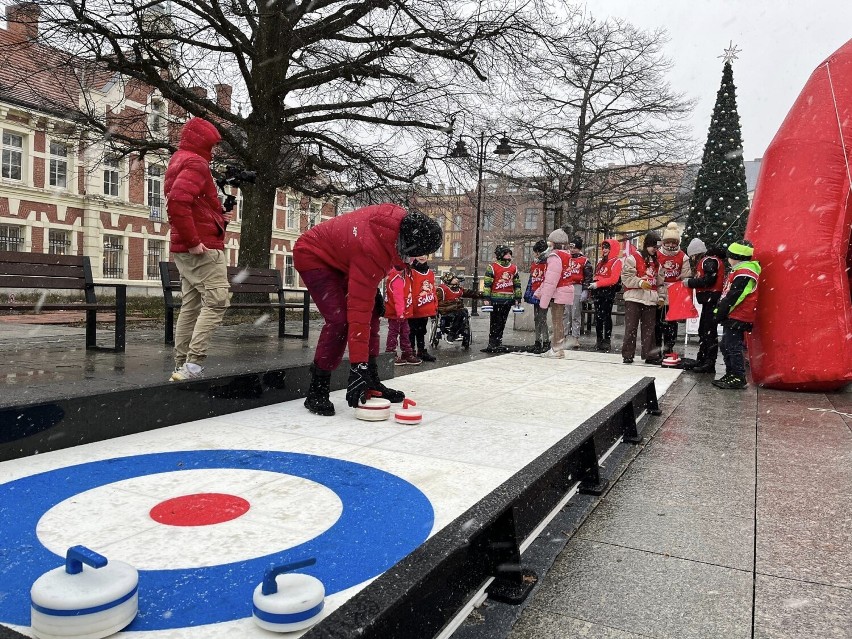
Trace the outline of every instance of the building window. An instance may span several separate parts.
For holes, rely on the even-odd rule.
[[[50,142],[49,181],[49,186],[59,188],[67,188],[67,182],[68,164],[67,159],[68,153],[68,149],[67,145],[57,142]]]
[[[112,236],[108,235],[104,237],[103,278],[119,279],[123,279],[123,238],[120,236]]]
[[[294,267],[293,256],[291,255],[284,255],[284,283],[285,287],[293,288],[296,287],[296,272]]]
[[[311,204],[309,214],[309,218],[308,225],[310,229],[315,226],[321,222],[321,217],[322,209],[321,204]]]
[[[9,225],[0,225],[0,251],[8,251],[19,252],[23,250],[23,228],[19,226]]]
[[[2,139],[2,177],[7,179],[16,180],[22,180],[23,136],[10,132],[4,131]]]
[[[534,242],[528,242],[523,245],[523,256],[524,264],[531,264],[533,259],[533,248]]]
[[[160,279],[159,262],[163,261],[163,257],[164,245],[163,241],[157,240],[148,240],[148,250],[146,262],[146,277],[150,280],[156,280]]]
[[[105,158],[103,164],[103,194],[107,196],[117,197],[119,194],[119,162],[118,158],[112,157],[110,158]]]
[[[509,193],[514,193],[518,192],[518,185],[515,183],[508,183],[506,187],[506,192]]]
[[[286,198],[286,206],[287,218],[286,225],[288,229],[299,229],[299,217],[298,200],[291,198]]]
[[[504,210],[503,225],[504,230],[510,231],[515,229],[516,219],[516,211],[513,209],[508,209],[508,208]]]
[[[149,164],[147,174],[147,190],[148,204],[150,207],[150,216],[152,220],[163,220],[162,209],[162,188],[163,170],[162,166],[154,164]]]
[[[165,108],[162,100],[154,100],[151,102],[150,125],[150,130],[153,136],[157,136],[163,133],[165,128],[165,116],[164,118]]]
[[[454,241],[452,244],[452,258],[460,258],[461,256],[462,246],[460,241]]]
[[[493,249],[495,248],[492,242],[483,242],[480,247],[480,257],[479,261],[482,262],[490,263],[494,261]]]
[[[67,231],[59,230],[49,230],[48,237],[48,254],[64,255],[68,254],[68,250],[70,245],[69,235]]]
[[[538,227],[538,210],[534,208],[526,208],[525,213],[524,228],[527,230],[536,230]]]
[[[461,231],[462,229],[462,215],[458,214],[456,214],[453,218],[453,230],[456,231]]]
[[[491,210],[487,210],[483,212],[482,229],[486,231],[490,231],[494,230],[494,212]]]

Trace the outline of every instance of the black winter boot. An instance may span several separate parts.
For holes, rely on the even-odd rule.
[[[311,381],[307,396],[304,405],[311,413],[324,416],[335,416],[335,411],[334,406],[329,397],[331,372],[322,370],[313,363],[310,368],[312,375]]]
[[[602,342],[601,349],[602,351],[607,353],[611,352],[611,339],[604,339]]]
[[[530,352],[534,354],[540,354],[543,352],[542,347],[542,343],[540,340],[536,340]]]
[[[551,343],[549,339],[542,344],[542,353],[549,351],[551,348]]]
[[[422,361],[427,362],[435,362],[436,358],[432,355],[428,353],[428,352],[425,348],[418,351],[417,355]]]
[[[388,388],[381,383],[378,374],[378,366],[375,359],[371,358],[368,363],[368,373],[371,379],[373,388],[381,393],[383,397],[393,403],[400,403],[404,401],[405,397],[404,392]]]

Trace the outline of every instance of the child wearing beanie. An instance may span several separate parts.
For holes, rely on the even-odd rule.
[[[655,341],[658,347],[664,347],[663,353],[667,354],[674,352],[678,334],[678,322],[669,322],[665,319],[668,308],[668,287],[675,282],[688,279],[692,274],[690,262],[686,253],[680,249],[681,234],[677,223],[671,221],[663,231],[662,244],[658,253],[660,267],[663,273],[664,285],[662,289],[658,307],[655,334]]]
[[[663,286],[663,276],[657,256],[659,237],[655,232],[649,232],[643,242],[643,249],[639,255],[629,255],[625,258],[621,276],[621,280],[624,287],[625,317],[624,337],[622,347],[623,363],[632,365],[635,355],[637,334],[641,323],[641,355],[646,364],[659,365],[662,360],[659,349],[655,344],[656,309],[659,298],[659,291]]]

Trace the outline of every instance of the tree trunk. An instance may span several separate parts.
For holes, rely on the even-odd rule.
[[[264,175],[258,172],[256,185],[250,185],[243,190],[243,203],[240,245],[238,260],[239,266],[266,268],[270,267],[270,255],[275,198],[277,189],[271,175]]]

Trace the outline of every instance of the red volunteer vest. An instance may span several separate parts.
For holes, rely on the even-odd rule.
[[[571,256],[569,252],[559,249],[554,249],[553,253],[559,256],[562,262],[562,266],[560,278],[556,288],[562,288],[571,285],[570,278],[570,268]]]
[[[413,301],[412,296],[411,279],[406,275],[404,271],[397,271],[394,269],[386,279],[384,299],[385,301],[385,317],[389,319],[404,319],[410,317]],[[397,279],[402,279],[403,283],[403,297],[405,301],[403,309],[396,309],[394,296],[392,295],[390,285]]]
[[[745,298],[731,310],[728,317],[731,319],[753,324],[756,316],[757,302],[759,283]],[[754,274],[751,270],[741,268],[733,271],[728,277],[725,283],[722,296],[726,295],[734,279],[740,275],[746,275],[754,280]]]
[[[435,316],[437,312],[437,302],[436,295],[434,274],[430,268],[425,274],[419,273],[416,269],[411,269],[411,275],[413,302],[411,317],[418,318]]]
[[[608,279],[612,274],[612,268],[617,260],[609,259],[605,262],[599,262],[596,267],[595,272],[596,277],[593,279]]]
[[[687,257],[686,253],[681,250],[674,256],[669,256],[662,253],[658,252],[658,259],[664,275],[664,281],[668,283],[674,282],[680,280],[684,261]]]
[[[508,267],[504,267],[495,261],[491,266],[493,271],[492,294],[500,294],[512,296],[514,293],[514,278],[517,273],[517,266],[511,263]]]
[[[647,280],[652,285],[652,290],[656,290],[657,286],[656,280],[659,269],[659,264],[656,262],[652,262],[650,266],[646,264],[644,257],[640,254],[636,258],[637,276],[641,279]],[[625,288],[625,290],[641,290],[635,287],[633,288]]]
[[[579,255],[581,256],[570,256],[568,270],[569,283],[573,285],[576,284],[582,284],[583,280],[583,274],[584,268],[588,260],[585,256]]]
[[[447,284],[441,283],[439,286],[442,292],[444,302],[453,302],[458,300],[462,298],[464,290],[460,287],[457,291],[453,291]]]
[[[530,273],[531,291],[534,293],[541,285],[544,280],[546,269],[546,262],[543,263],[535,262],[530,266]]]
[[[720,259],[714,256],[710,256],[704,258],[698,262],[696,269],[698,278],[702,278],[705,274],[704,265],[705,260],[713,260],[717,262],[717,275],[716,280],[711,286],[696,288],[695,291],[708,292],[722,292],[725,283],[724,274],[724,267]]]

